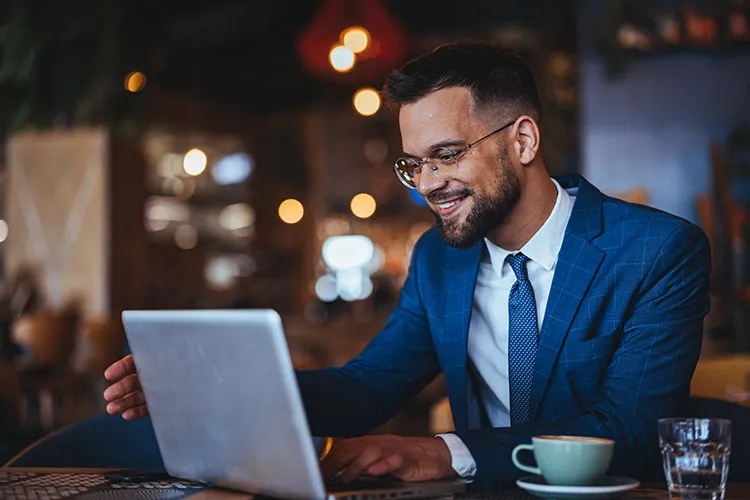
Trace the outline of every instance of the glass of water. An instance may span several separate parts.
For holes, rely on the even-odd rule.
[[[658,427],[664,470],[671,498],[723,500],[729,467],[729,457],[731,450],[731,424],[730,420],[713,419],[673,418],[675,419],[659,419]]]

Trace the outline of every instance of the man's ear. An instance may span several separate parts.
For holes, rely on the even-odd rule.
[[[529,165],[535,160],[539,153],[540,143],[540,130],[536,121],[531,117],[524,115],[519,118],[515,127],[515,144],[516,152],[520,161],[524,165]]]

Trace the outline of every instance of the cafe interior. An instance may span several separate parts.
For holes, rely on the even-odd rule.
[[[406,61],[441,44],[463,40],[495,41],[519,52],[534,66],[544,107],[542,152],[551,174],[579,173],[608,195],[665,210],[701,226],[712,247],[711,310],[705,321],[702,352],[691,387],[691,396],[715,398],[750,407],[750,3],[746,0],[532,0],[523,2],[470,0],[213,0],[49,1],[5,1],[0,8],[0,427],[0,465],[44,436],[103,413],[104,369],[129,351],[120,315],[126,309],[274,309],[281,315],[293,365],[302,369],[344,365],[376,335],[396,303],[416,241],[435,221],[422,196],[399,183],[392,166],[401,149],[397,115],[381,102],[383,77]],[[438,378],[377,432],[427,437],[453,428],[443,380]]]

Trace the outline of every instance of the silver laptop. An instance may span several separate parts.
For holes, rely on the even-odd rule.
[[[125,311],[122,316],[127,336],[141,380],[165,468],[171,476],[274,497],[291,498],[362,498],[442,497],[465,491],[467,481],[458,480],[412,483],[376,480],[337,491],[326,488],[304,410],[279,315],[271,310]]]

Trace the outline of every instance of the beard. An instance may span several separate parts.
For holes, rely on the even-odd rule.
[[[436,226],[443,240],[450,246],[461,249],[468,248],[472,246],[504,222],[515,207],[520,197],[521,191],[520,182],[516,173],[511,166],[508,152],[504,150],[500,153],[497,174],[501,180],[498,192],[494,194],[479,194],[466,187],[446,193],[431,193],[443,199],[465,196],[471,196],[475,202],[463,223],[456,217],[445,220],[437,213],[432,212],[436,219]]]

